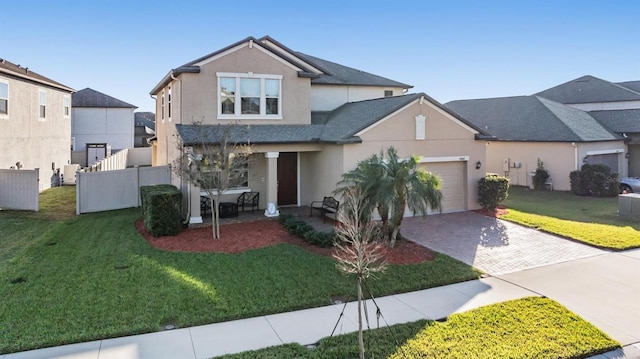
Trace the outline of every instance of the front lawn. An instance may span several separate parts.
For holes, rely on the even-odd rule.
[[[553,191],[537,191],[519,187],[511,187],[509,191],[509,198],[502,203],[508,208],[508,213],[500,217],[513,222],[536,228],[551,233],[556,234],[599,247],[619,250],[640,247],[640,223],[617,216],[618,202],[617,197],[609,198],[602,198],[575,196],[569,192]]]
[[[485,358],[583,358],[619,348],[621,345],[590,324],[556,302],[547,298],[531,297],[487,306],[463,313],[452,315],[442,322],[428,321],[419,321],[365,332],[365,355],[371,358],[458,358],[462,359]],[[311,349],[295,344],[291,344],[224,356],[225,359],[296,358],[358,358],[357,333],[322,339],[317,348]]]
[[[233,255],[209,253],[172,253],[153,249],[134,228],[135,220],[141,216],[139,208],[84,215],[53,221],[28,212],[0,212],[0,230],[9,230],[13,249],[4,252],[4,259],[0,258],[0,314],[3,324],[0,328],[0,353],[4,353],[131,334],[157,331],[167,323],[182,327],[288,311],[331,304],[331,296],[354,295],[355,282],[339,273],[335,268],[333,259],[316,255],[290,244],[282,244]],[[470,267],[447,256],[437,254],[434,261],[415,265],[391,266],[378,280],[370,282],[376,297],[479,278],[479,273]]]

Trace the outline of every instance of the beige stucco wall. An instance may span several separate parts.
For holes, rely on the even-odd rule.
[[[273,58],[257,48],[245,47],[201,66],[199,74],[186,74],[180,75],[183,86],[182,92],[177,95],[182,96],[184,109],[183,114],[183,123],[189,123],[195,121],[203,121],[207,123],[232,123],[236,120],[217,120],[218,106],[217,72],[266,74],[283,76],[282,81],[281,96],[283,115],[281,120],[249,119],[238,120],[243,124],[310,124],[310,79],[298,77],[297,70]]]
[[[594,151],[624,148],[622,141],[617,141],[590,143],[578,143],[556,142],[547,143],[533,142],[509,142],[495,141],[487,144],[487,171],[504,175],[503,161],[508,158],[511,165],[506,174],[510,179],[512,185],[531,186],[531,172],[536,170],[538,157],[544,164],[544,168],[548,171],[552,181],[554,190],[570,191],[569,175],[572,170],[579,169],[582,165],[582,160],[588,151]],[[517,163],[521,164],[519,168],[513,166]],[[621,159],[620,166],[626,167]]]
[[[311,85],[311,111],[330,111],[346,103],[366,100],[380,98],[384,97],[385,90],[393,91],[393,96],[403,95],[404,91],[401,87],[364,86],[326,85]]]
[[[467,127],[432,104],[415,102],[389,119],[383,122],[361,135],[363,144],[345,146],[344,169],[348,170],[354,168],[358,161],[391,146],[395,147],[402,158],[413,154],[420,156],[425,160],[446,162],[450,160],[457,161],[465,157],[467,175],[466,182],[466,197],[467,209],[474,209],[479,208],[477,201],[477,181],[486,174],[484,165],[480,170],[475,169],[477,162],[485,163],[485,142],[475,140],[475,131]],[[418,114],[425,116],[425,140],[416,140],[416,131],[415,118]]]
[[[0,141],[2,150],[0,152],[0,168],[9,168],[20,161],[25,169],[40,168],[40,191],[51,187],[51,176],[55,173],[52,169],[52,164],[62,172],[65,164],[70,163],[71,128],[70,117],[63,116],[63,95],[71,96],[68,92],[19,80],[0,74],[0,80],[9,84],[8,115],[0,118]],[[46,116],[44,120],[39,119],[39,89],[46,92]]]

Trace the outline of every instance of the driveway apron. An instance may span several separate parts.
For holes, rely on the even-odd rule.
[[[608,252],[569,240],[561,238],[529,228],[473,212],[461,212],[456,213],[418,217],[404,218],[401,231],[404,237],[431,249],[448,255],[475,267],[491,275],[498,275],[603,254]]]

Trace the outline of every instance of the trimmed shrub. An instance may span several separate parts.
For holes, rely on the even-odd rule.
[[[608,166],[600,164],[590,165],[592,164],[584,164],[579,171],[572,171],[570,174],[571,192],[576,195],[585,196],[608,197],[612,197],[617,195],[619,191],[619,179],[617,173],[612,173]]]
[[[330,233],[316,231],[313,227],[304,221],[297,218],[292,215],[286,214],[280,216],[279,220],[287,230],[290,233],[297,236],[307,242],[311,244],[326,248],[333,246],[335,235],[334,231],[328,232]]]
[[[157,237],[177,234],[181,231],[182,227],[181,207],[182,201],[182,192],[172,185],[157,185],[155,186],[145,186],[141,187],[141,192],[143,207],[143,217],[145,226],[147,230],[152,236]]]
[[[508,178],[494,174],[487,174],[485,177],[480,179],[478,183],[478,201],[481,206],[486,209],[495,209],[503,201],[508,197],[509,184],[510,182]]]
[[[545,189],[545,184],[548,179],[550,176],[548,172],[544,167],[544,163],[538,157],[537,164],[537,168],[533,177],[533,181],[534,189],[538,190]]]

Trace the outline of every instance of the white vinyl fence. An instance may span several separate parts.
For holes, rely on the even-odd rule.
[[[0,209],[30,210],[35,211],[39,211],[39,169],[29,170],[22,170],[0,169]]]
[[[140,186],[171,183],[171,171],[170,166],[158,166],[154,167],[137,167],[120,170],[110,171],[88,172],[78,172],[76,180],[76,214],[113,210],[125,208],[137,207],[140,206],[140,199],[139,190]]]
[[[88,171],[108,171],[126,169],[135,166],[151,166],[151,147],[145,147],[143,148],[133,148],[121,150],[105,158],[89,167]]]

